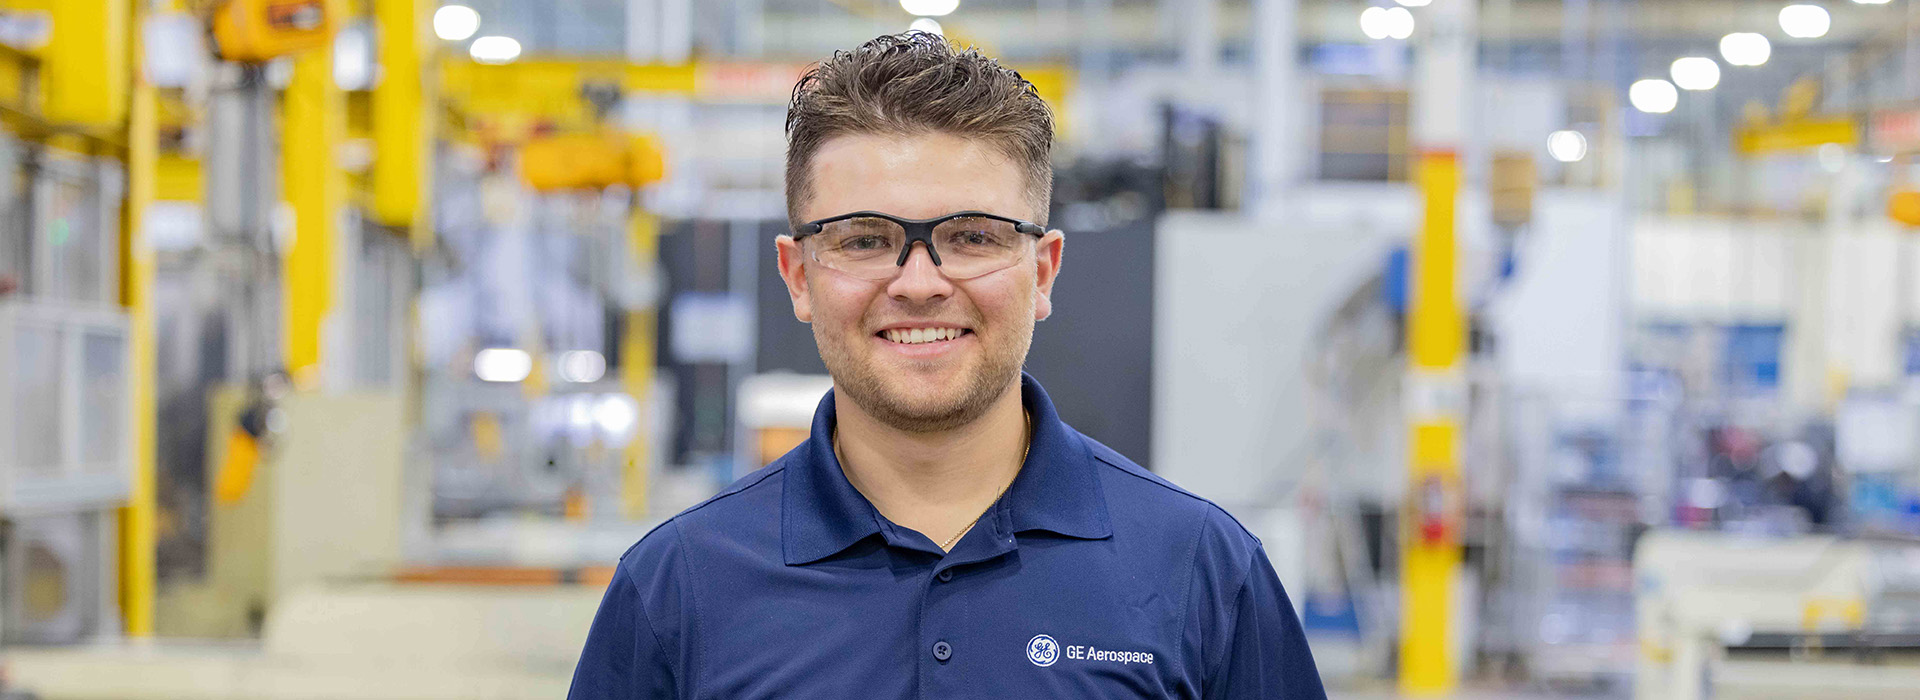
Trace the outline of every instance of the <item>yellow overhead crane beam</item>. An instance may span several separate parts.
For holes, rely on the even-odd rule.
[[[123,125],[128,113],[132,46],[127,40],[134,4],[124,0],[0,0],[0,11],[43,18],[48,29],[45,45],[28,51],[40,59],[41,73],[38,78],[41,101],[37,111],[50,122],[116,130]]]
[[[504,65],[483,64],[463,59],[449,59],[440,66],[439,81],[445,105],[460,113],[522,122],[543,121],[565,130],[591,129],[596,118],[593,105],[582,97],[581,87],[595,84],[616,86],[622,94],[687,96],[701,101],[783,103],[791,93],[792,86],[808,67],[802,64],[707,62],[676,64],[638,64],[616,59],[570,59],[551,57],[529,57]],[[1071,69],[1056,65],[1033,65],[1015,67],[1058,112],[1074,79]]]
[[[293,75],[284,95],[282,153],[283,192],[294,214],[294,236],[284,258],[284,350],[287,370],[296,387],[314,387],[322,360],[322,328],[331,307],[339,222],[345,206],[346,176],[334,158],[346,130],[346,101],[332,78],[333,53],[328,42],[295,57]]]

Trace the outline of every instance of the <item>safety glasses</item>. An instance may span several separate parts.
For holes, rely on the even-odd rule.
[[[1006,269],[1021,260],[1029,237],[1037,239],[1044,235],[1044,228],[1034,223],[977,211],[963,211],[929,219],[906,219],[879,212],[861,211],[808,222],[797,227],[794,239],[805,244],[810,257],[826,267],[864,279],[877,280],[891,279],[906,262],[916,241],[925,245],[932,261],[948,277],[959,281]]]

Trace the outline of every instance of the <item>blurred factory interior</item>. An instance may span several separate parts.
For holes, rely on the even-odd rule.
[[[1038,325],[1028,366],[1077,429],[1232,512],[1266,543],[1334,697],[1912,698],[1920,684],[1920,181],[1920,0],[0,0],[0,478],[0,692],[11,698],[560,698],[618,556],[654,525],[798,444],[829,378],[774,272],[773,237],[786,231],[782,183],[785,101],[807,64],[883,33],[934,31],[1014,65],[1054,107],[1059,125],[1051,222],[1071,239],[1052,318]]]

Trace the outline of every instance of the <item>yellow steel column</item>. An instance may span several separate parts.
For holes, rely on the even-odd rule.
[[[1474,3],[1463,0],[1441,0],[1417,15],[1424,29],[1414,84],[1413,129],[1419,154],[1415,174],[1425,209],[1412,249],[1410,310],[1407,318],[1408,380],[1406,385],[1409,464],[1408,497],[1401,518],[1401,599],[1399,688],[1404,695],[1419,697],[1447,695],[1457,687],[1454,611],[1465,507],[1461,443],[1468,411],[1463,361],[1466,350],[1467,322],[1458,280],[1457,203],[1462,180],[1460,150],[1466,142],[1467,97],[1470,93],[1475,42],[1473,34]]]
[[[622,503],[627,517],[635,520],[645,517],[648,509],[649,470],[652,447],[650,393],[654,375],[657,311],[649,309],[628,311],[620,354],[622,378],[627,392],[637,402],[639,414],[633,437],[625,451]],[[658,249],[659,221],[652,213],[636,208],[630,219],[630,239],[639,269],[649,274],[655,269]]]
[[[129,504],[120,512],[120,602],[128,637],[147,637],[153,633],[156,578],[156,448],[155,353],[151,288],[154,263],[143,228],[148,207],[154,198],[158,158],[157,108],[155,90],[136,64],[121,77],[131,77],[130,103],[127,107],[127,190],[121,225],[122,301],[129,316],[129,370],[131,381],[131,459],[134,468]],[[147,3],[142,0],[116,0],[130,11],[134,27],[145,19]],[[142,55],[142,32],[132,30],[121,40],[128,48],[124,56]]]
[[[285,195],[294,212],[294,240],[286,254],[283,302],[285,310],[285,355],[289,372],[298,387],[313,387],[322,363],[322,325],[332,303],[334,248],[344,198],[345,176],[333,159],[346,127],[345,101],[332,76],[333,49],[329,46],[296,55],[293,76],[285,94],[281,146],[283,154],[283,183]]]
[[[1464,396],[1460,367],[1465,348],[1466,319],[1458,295],[1455,208],[1460,181],[1459,159],[1451,152],[1423,152],[1416,172],[1426,212],[1413,251],[1411,310],[1408,317],[1409,381],[1409,505],[1403,516],[1401,586],[1401,689],[1408,694],[1445,694],[1455,683],[1450,647],[1454,585],[1461,559],[1459,534],[1462,485],[1460,434],[1464,416],[1459,408]]]
[[[425,4],[420,0],[373,0],[379,40],[378,57],[382,73],[371,95],[373,140],[375,153],[372,169],[372,204],[369,218],[388,227],[408,229],[417,248],[431,242],[431,231],[424,225],[423,206],[431,164],[429,95],[426,89],[425,52],[423,37]]]

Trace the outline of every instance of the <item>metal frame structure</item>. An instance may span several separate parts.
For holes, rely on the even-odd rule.
[[[18,369],[0,384],[0,431],[16,449],[0,456],[0,510],[10,515],[114,507],[131,492],[131,430],[134,418],[126,401],[132,389],[128,373],[128,320],[121,314],[95,307],[44,302],[0,304],[0,364]],[[49,358],[56,363],[58,402],[56,406],[24,405],[21,388],[29,370],[22,355],[33,334],[45,334],[54,338]],[[24,460],[21,447],[44,436],[21,434],[22,416],[28,412],[50,412],[56,419],[58,446],[52,463]],[[96,390],[87,374],[98,358],[107,360],[116,384],[104,397],[89,397],[88,392]],[[116,404],[112,427],[98,425],[107,414],[88,415],[98,400]],[[92,446],[111,441],[103,455]]]

